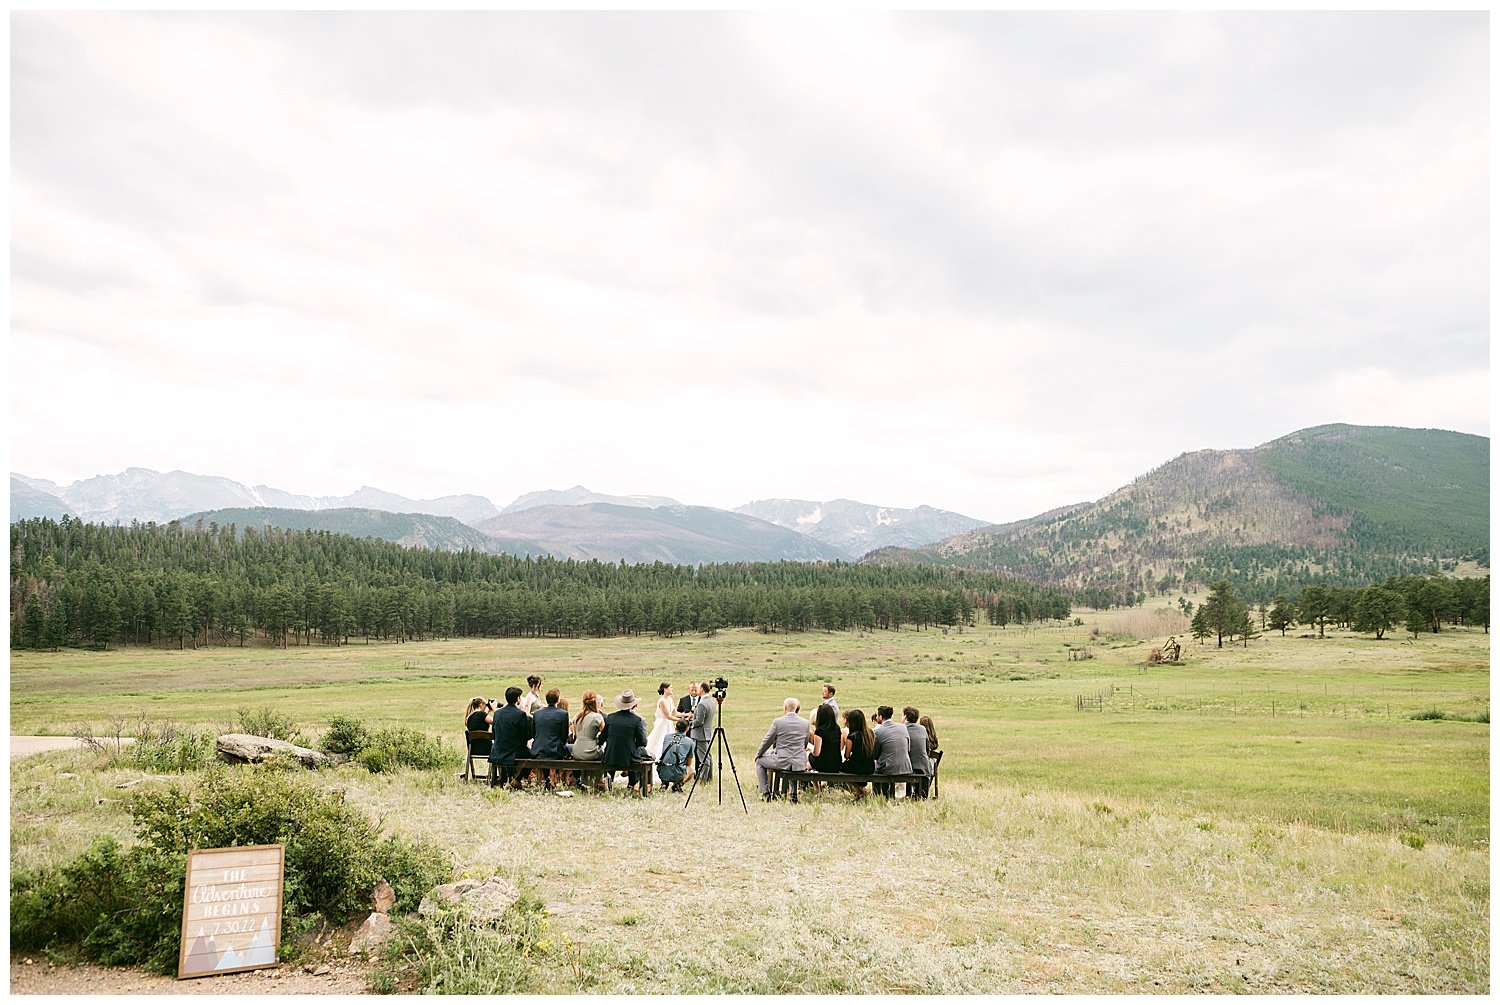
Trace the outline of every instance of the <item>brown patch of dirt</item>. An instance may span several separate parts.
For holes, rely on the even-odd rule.
[[[267,969],[183,980],[128,968],[114,968],[89,965],[54,964],[28,958],[11,960],[10,994],[125,995],[205,994],[261,995],[276,994],[299,995],[344,995],[368,993],[363,966],[352,961],[315,965],[312,971],[327,966],[327,973],[316,975],[304,966],[285,965]]]

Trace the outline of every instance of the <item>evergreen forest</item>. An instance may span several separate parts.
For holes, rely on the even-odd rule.
[[[971,624],[981,609],[997,624],[1068,618],[1072,601],[1065,591],[988,573],[921,565],[888,567],[831,562],[725,563],[700,566],[610,563],[429,550],[326,532],[212,523],[103,525],[66,518],[21,520],[11,525],[11,645],[51,649],[77,645],[342,645],[355,639],[400,641],[447,637],[672,635],[747,626],[766,631],[867,631]]]

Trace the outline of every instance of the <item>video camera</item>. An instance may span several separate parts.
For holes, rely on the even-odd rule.
[[[710,683],[710,689],[717,703],[722,704],[726,697],[729,685],[729,681],[725,678],[721,676]]]

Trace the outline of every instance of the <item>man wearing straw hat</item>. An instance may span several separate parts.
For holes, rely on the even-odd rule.
[[[639,776],[643,775],[649,781],[649,765],[653,762],[646,750],[648,737],[644,721],[634,710],[639,703],[632,690],[627,689],[613,701],[617,710],[605,718],[603,762],[613,771],[629,771],[629,787],[634,788]]]

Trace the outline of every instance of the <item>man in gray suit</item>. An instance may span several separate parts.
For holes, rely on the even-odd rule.
[[[783,715],[774,719],[756,754],[756,767],[760,790],[764,798],[769,800],[772,796],[768,769],[803,771],[807,769],[806,749],[809,738],[809,723],[797,714],[800,708],[800,701],[792,696],[783,702]]]
[[[909,774],[913,771],[910,756],[910,741],[908,732],[901,723],[893,721],[894,711],[891,706],[879,706],[875,715],[876,726],[874,733],[876,742],[875,755],[875,774]],[[877,784],[871,787],[878,794],[889,796],[894,795],[894,784]]]
[[[933,774],[933,769],[928,750],[928,735],[926,729],[918,721],[920,715],[919,710],[911,706],[903,708],[903,716],[905,720],[905,728],[909,737],[909,754],[913,772],[926,775],[930,781]],[[927,798],[930,783],[921,783],[919,794],[922,798]]]
[[[712,778],[713,770],[709,755],[710,744],[713,734],[717,708],[717,704],[711,695],[709,686],[705,681],[697,685],[701,696],[693,710],[689,736],[695,743],[696,776],[699,781],[707,781]]]

